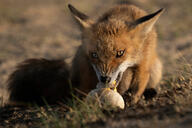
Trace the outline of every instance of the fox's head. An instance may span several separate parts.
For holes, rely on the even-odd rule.
[[[86,15],[76,9],[71,5],[68,6],[74,17],[78,23],[82,32],[82,46],[85,54],[89,60],[95,71],[99,81],[103,83],[107,83],[107,85],[112,85],[115,80],[118,84],[122,77],[123,72],[128,68],[138,64],[142,57],[143,46],[144,44],[144,40],[149,36],[154,24],[162,12],[163,9],[149,15],[145,15],[145,12],[139,9],[134,6],[127,7],[127,6],[120,7],[120,6],[112,9],[106,13],[96,21],[93,20]],[[127,15],[126,13],[132,13],[131,15]],[[136,9],[136,12],[132,11],[132,10]]]

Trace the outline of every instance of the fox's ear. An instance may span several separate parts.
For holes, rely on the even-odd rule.
[[[141,25],[141,30],[142,34],[146,35],[148,33],[152,30],[153,26],[156,22],[161,14],[163,13],[164,9],[163,8],[161,9],[156,12],[145,16],[140,18],[135,21],[134,21],[132,25],[135,27],[139,25]]]
[[[68,7],[70,11],[73,15],[76,20],[80,26],[81,29],[87,28],[91,26],[90,25],[92,24],[92,22],[87,15],[86,15],[79,11],[74,7],[70,4],[68,4]]]

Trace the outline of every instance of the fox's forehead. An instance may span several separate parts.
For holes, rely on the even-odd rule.
[[[124,47],[125,47],[131,43],[132,34],[128,31],[126,26],[122,23],[115,24],[113,23],[107,22],[109,23],[101,23],[96,25],[91,28],[91,33],[92,33],[90,37],[92,41],[91,41],[93,46],[99,50],[100,49],[106,50],[113,51],[124,49]]]
[[[108,38],[118,37],[122,35],[124,33],[128,31],[128,29],[124,21],[118,20],[116,20],[112,21],[114,20],[111,21],[99,22],[95,24],[91,27],[91,31],[95,37],[103,39],[101,38],[103,38],[110,37]]]

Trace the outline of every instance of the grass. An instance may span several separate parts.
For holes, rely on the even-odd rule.
[[[54,127],[55,128],[71,128],[86,127],[86,124],[89,123],[95,122],[99,120],[106,120],[106,117],[104,113],[103,114],[103,110],[98,104],[94,103],[87,103],[86,101],[82,100],[75,96],[74,95],[74,99],[67,104],[69,105],[63,104],[61,104],[60,108],[64,108],[67,110],[62,118],[60,117],[61,113],[59,112],[53,112],[52,108],[48,105],[46,106],[47,112],[44,107],[41,107],[40,109],[42,124],[43,127],[48,128]],[[105,112],[107,112],[106,110]]]

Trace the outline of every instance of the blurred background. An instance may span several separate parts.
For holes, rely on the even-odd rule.
[[[91,17],[95,18],[111,7],[118,4],[129,3],[134,4],[145,10],[149,13],[151,13],[161,8],[165,8],[166,10],[162,16],[161,16],[156,25],[159,40],[158,43],[158,49],[159,55],[164,64],[164,79],[171,77],[176,76],[176,71],[184,64],[190,64],[192,61],[192,11],[192,0],[118,0],[83,0],[79,1],[75,0],[0,0],[0,96],[6,95],[6,91],[3,91],[6,86],[6,80],[8,76],[14,69],[17,63],[29,58],[65,59],[66,59],[69,64],[75,52],[77,47],[81,44],[80,39],[80,31],[70,15],[67,5],[69,3],[73,5],[80,10]]]

